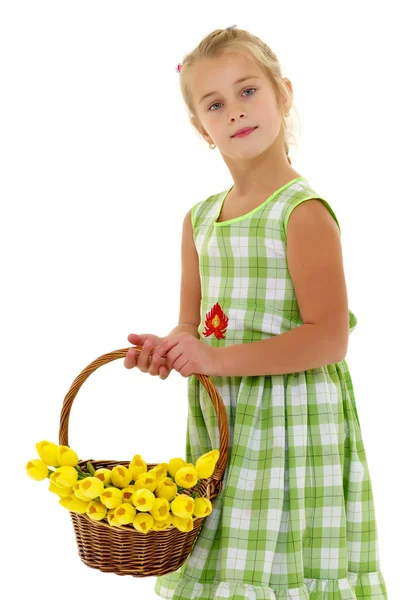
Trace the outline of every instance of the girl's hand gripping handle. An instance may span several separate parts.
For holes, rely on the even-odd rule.
[[[133,333],[128,335],[128,341],[133,344],[140,346],[142,346],[142,349],[138,354],[134,348],[129,350],[124,360],[124,365],[128,370],[136,366],[143,372],[148,373],[153,376],[157,375],[164,380],[169,376],[171,369],[168,369],[166,365],[166,359],[158,356],[153,357],[152,352],[167,337],[161,337],[147,333],[138,335]]]

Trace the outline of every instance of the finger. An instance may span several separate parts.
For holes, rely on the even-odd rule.
[[[134,349],[130,349],[127,353],[125,358],[124,361],[124,366],[129,369],[130,369],[136,366],[136,352]]]
[[[131,333],[128,337],[128,341],[133,345],[138,346],[143,346],[143,344],[145,340],[142,335],[132,334]]]
[[[156,357],[153,355],[150,359],[150,361],[149,374],[154,375],[158,375],[159,373],[160,365],[160,361],[163,360],[159,358],[161,357]]]
[[[160,369],[160,378],[164,380],[169,376],[170,372],[167,368],[162,366]]]
[[[170,338],[168,339],[163,341],[159,344],[157,348],[156,353],[163,357],[171,348],[177,344],[179,340],[173,339],[174,338]]]
[[[145,340],[145,341],[140,352],[138,359],[138,366],[147,370],[149,366],[149,357],[152,346],[152,344],[151,340]]]

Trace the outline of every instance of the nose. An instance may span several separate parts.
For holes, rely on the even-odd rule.
[[[232,110],[230,120],[231,121],[235,119],[235,114],[236,116],[237,112],[236,110]],[[244,116],[245,116],[245,114],[241,108],[238,112],[238,117],[239,119]]]

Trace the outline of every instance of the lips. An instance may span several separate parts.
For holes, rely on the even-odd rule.
[[[237,131],[232,137],[235,137],[241,134],[252,131],[258,127],[245,127],[247,128],[243,128]]]

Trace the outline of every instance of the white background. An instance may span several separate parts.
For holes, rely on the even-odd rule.
[[[120,577],[87,568],[79,559],[70,517],[45,482],[34,482],[25,475],[25,463],[36,456],[35,444],[44,438],[57,443],[61,403],[76,376],[96,358],[110,351],[128,347],[127,334],[149,332],[164,336],[178,323],[182,218],[192,205],[232,186],[231,176],[217,149],[212,152],[192,128],[180,94],[176,66],[211,30],[235,24],[265,39],[280,59],[283,74],[292,81],[299,122],[296,129],[297,147],[291,146],[292,164],[332,206],[340,220],[349,305],[359,319],[345,357],[350,367],[373,486],[382,568],[391,600],[398,597],[398,540],[399,374],[398,261],[399,257],[398,112],[398,37],[394,2],[286,2],[150,3],[87,1],[7,1],[0,9],[1,154],[2,414],[2,587],[12,590],[10,598],[71,600],[89,594],[99,600],[112,597],[155,599],[154,578]],[[128,460],[138,452],[150,464],[185,455],[187,380],[174,370],[166,381],[124,368],[122,358],[97,369],[79,391],[70,413],[69,444],[83,458]]]

